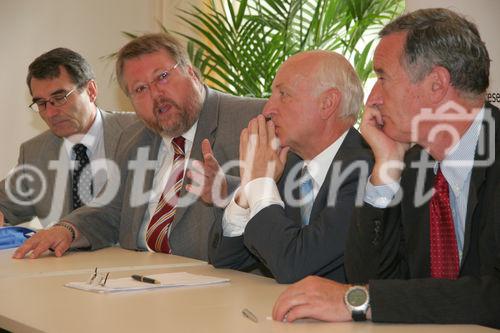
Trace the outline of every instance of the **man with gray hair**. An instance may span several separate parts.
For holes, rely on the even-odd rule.
[[[5,180],[0,181],[0,226],[5,222],[15,225],[38,217],[42,226],[47,227],[57,222],[62,217],[91,200],[93,194],[98,193],[104,186],[109,178],[108,171],[105,165],[100,163],[106,158],[114,160],[118,138],[124,129],[138,120],[134,113],[104,111],[96,106],[98,91],[93,71],[89,63],[78,52],[65,48],[55,48],[37,57],[29,66],[26,81],[33,100],[29,107],[39,115],[50,129],[24,143],[20,147],[18,165]]]
[[[261,111],[264,101],[256,99],[233,96],[215,91],[204,85],[199,74],[189,61],[187,53],[179,42],[167,34],[149,34],[133,39],[118,52],[116,71],[120,85],[131,101],[138,116],[144,122],[131,128],[120,137],[118,163],[121,171],[119,187],[111,202],[105,202],[103,193],[92,204],[67,216],[60,223],[67,228],[50,229],[39,233],[28,240],[14,254],[14,258],[22,258],[31,250],[31,257],[37,257],[49,248],[53,248],[56,256],[60,256],[70,247],[89,247],[93,250],[109,246],[119,242],[120,246],[127,249],[169,253],[206,260],[208,249],[208,234],[213,222],[222,217],[222,210],[185,193],[186,176],[190,173],[188,166],[189,159],[210,160],[216,157],[223,163],[237,158],[239,133],[249,120]],[[231,175],[238,176],[238,170],[233,169]],[[229,181],[229,189],[234,182]]]
[[[370,319],[377,322],[478,324],[500,328],[500,211],[499,207],[500,179],[500,110],[484,101],[489,81],[489,54],[474,24],[450,10],[437,8],[420,10],[404,15],[385,27],[380,33],[381,39],[374,56],[374,68],[378,79],[368,99],[361,126],[361,132],[374,151],[375,164],[367,186],[363,206],[355,210],[347,241],[345,268],[350,286],[311,276],[288,288],[276,302],[273,313],[274,319],[291,321],[303,317],[332,321],[361,320]]]
[[[322,276],[342,282],[346,281],[344,266],[344,249],[349,222],[357,196],[361,202],[364,185],[372,163],[372,153],[354,126],[362,103],[363,93],[361,83],[354,69],[342,55],[326,51],[310,51],[296,54],[283,63],[277,73],[272,86],[272,94],[261,115],[251,121],[241,134],[240,151],[242,183],[240,188],[226,209],[222,223],[213,227],[209,261],[216,267],[228,267],[243,270],[259,268],[265,272],[269,270],[272,276],[280,283],[291,283],[311,274]]]

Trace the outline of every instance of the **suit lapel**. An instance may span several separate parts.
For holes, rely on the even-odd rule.
[[[56,171],[48,168],[49,167],[48,162],[46,166],[47,168],[47,184],[51,184],[52,191],[49,200],[50,204],[58,204],[53,202],[53,198],[59,198],[63,197],[62,205],[61,218],[72,211],[71,173],[69,168],[71,164],[67,164],[67,169],[65,168],[66,173],[64,174],[65,180],[64,193],[54,193],[54,186],[56,183]],[[54,161],[61,161],[61,158],[65,158],[69,163],[69,158],[64,156],[67,154],[64,147],[64,140],[54,135],[52,135],[49,140],[47,140],[44,150],[45,153],[41,155],[42,159],[47,162]],[[53,220],[48,222],[54,222]]]
[[[121,129],[120,125],[115,121],[110,121],[110,114],[102,111],[98,109],[102,117],[103,125],[103,135],[104,141],[105,157],[108,158],[115,155],[116,149],[120,135]]]
[[[278,183],[278,187],[280,195],[283,199],[285,203],[285,214],[290,217],[293,221],[297,221],[297,223],[301,224],[301,214],[300,207],[296,205],[288,205],[285,195],[285,186],[288,178],[290,174],[293,176],[296,183],[299,178],[301,174],[300,171],[302,168],[304,163],[300,157],[293,153],[289,151],[286,164],[281,178]],[[292,197],[296,200],[300,200],[300,190],[299,186],[295,186],[292,192]],[[291,174],[291,169],[297,170],[295,174]]]
[[[327,207],[327,202],[329,195],[330,184],[332,179],[332,175],[333,165],[337,162],[341,162],[348,159],[348,157],[352,148],[359,148],[361,141],[359,133],[353,128],[350,128],[340,147],[332,161],[327,172],[325,179],[317,195],[312,207],[310,219],[311,220],[315,219],[321,212],[326,205]]]
[[[464,245],[462,258],[462,262],[466,257],[470,250],[472,227],[472,217],[478,203],[478,198],[479,192],[486,178],[486,167],[473,167],[471,174],[471,177],[468,195],[468,201],[466,215],[464,235]],[[494,151],[494,147],[489,147],[491,135],[495,133],[499,130],[498,119],[496,119],[499,112],[492,112],[493,106],[488,103],[485,106],[485,119],[494,119],[496,122],[496,130],[492,133],[489,131],[491,130],[488,126],[487,120],[483,121],[483,125],[479,137],[485,137],[484,142],[487,146],[481,154],[479,151],[479,146],[476,148],[475,161],[484,162],[490,158],[489,153],[490,151]]]
[[[428,277],[430,274],[430,207],[429,209],[430,198],[426,201],[422,203],[422,199],[416,198],[417,192],[421,197],[425,193],[429,193],[433,187],[435,177],[433,168],[426,168],[419,171],[424,173],[418,178],[419,169],[411,166],[412,162],[417,162],[421,160],[427,160],[423,156],[427,155],[432,162],[432,158],[424,150],[419,147],[414,147],[413,150],[405,161],[406,167],[401,178],[401,187],[403,191],[403,198],[401,204],[401,213],[403,223],[401,233],[402,240],[406,245],[407,251],[405,254],[409,263],[410,270],[414,270],[409,275],[419,277]],[[424,180],[423,190],[416,186]],[[415,203],[420,203],[419,207]]]
[[[206,97],[199,117],[196,131],[190,155],[190,159],[189,164],[191,160],[198,160],[202,161],[203,157],[201,149],[201,143],[203,139],[207,138],[210,142],[211,147],[213,147],[217,128],[220,104],[220,95],[215,91],[205,87]],[[177,207],[174,219],[171,228],[172,230],[177,225],[191,205],[187,206]],[[187,179],[188,178],[184,177],[183,184],[180,194],[180,198],[195,198],[191,194],[186,191],[185,186]]]
[[[144,128],[145,133],[144,138],[141,142],[137,147],[142,147],[147,146],[151,147],[148,159],[153,161],[158,159],[158,155],[160,146],[162,140],[161,136],[156,134],[150,130],[146,128]],[[137,209],[133,209],[133,217],[132,221],[136,221],[135,224],[137,227],[136,234],[138,234],[140,228],[143,222],[146,211],[150,203],[146,202],[146,203],[137,207]],[[153,182],[154,178],[155,170],[150,170],[146,173],[145,180],[145,185],[144,190],[148,191],[153,189]],[[129,193],[133,193],[132,192],[129,188]]]

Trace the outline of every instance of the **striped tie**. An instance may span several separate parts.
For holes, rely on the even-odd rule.
[[[172,144],[174,151],[174,158],[171,172],[164,190],[160,198],[157,206],[147,228],[146,239],[148,245],[151,250],[158,252],[172,253],[168,241],[168,231],[174,219],[176,210],[176,205],[179,197],[184,175],[184,166],[185,156],[184,151],[185,139],[181,136],[173,139]]]

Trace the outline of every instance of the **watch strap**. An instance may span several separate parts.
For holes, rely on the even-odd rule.
[[[366,315],[367,314],[363,311],[359,311],[355,310],[351,312],[352,317],[353,321],[365,321],[367,320]]]

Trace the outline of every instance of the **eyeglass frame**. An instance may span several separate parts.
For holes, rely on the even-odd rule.
[[[59,107],[65,105],[68,101],[68,97],[74,92],[78,90],[78,86],[75,86],[75,87],[63,96],[53,96],[48,99],[44,100],[45,99],[39,99],[35,101],[32,102],[29,106],[29,108],[33,111],[37,113],[46,111],[47,103],[49,103],[53,106],[55,107]],[[42,110],[41,105],[43,105],[43,109]],[[43,102],[43,104],[41,103],[39,102]],[[36,105],[36,107],[33,106]]]
[[[145,95],[148,91],[151,92],[151,85],[154,84],[156,85],[154,86],[158,86],[158,84],[163,85],[167,83],[168,83],[169,76],[170,78],[172,72],[180,65],[180,62],[176,62],[172,67],[168,69],[163,71],[156,75],[155,79],[154,79],[147,83],[142,84],[133,91],[128,93],[129,97],[133,99],[138,97],[145,96]],[[139,92],[135,92],[139,88],[147,88]],[[163,80],[166,82],[161,82]],[[163,78],[161,77],[164,76]]]
[[[87,284],[92,285],[94,285],[105,286],[108,278],[110,274],[110,272],[99,273],[98,270],[98,268],[96,267],[91,275]]]

